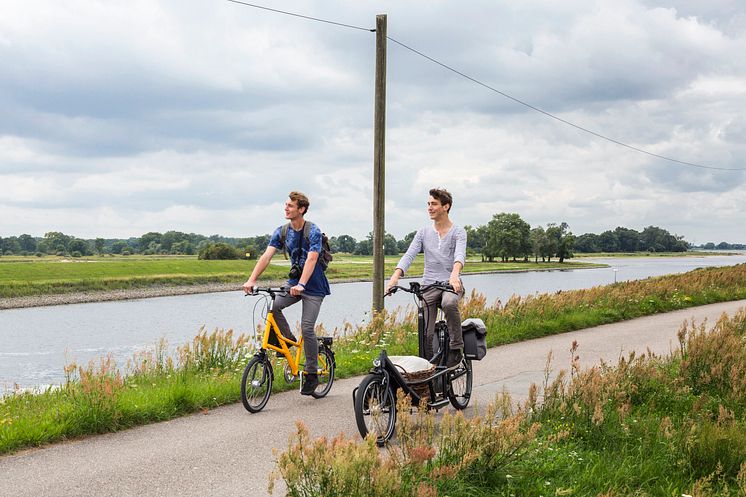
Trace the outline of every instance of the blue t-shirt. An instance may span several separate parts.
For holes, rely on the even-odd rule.
[[[318,226],[311,223],[308,240],[303,236],[303,229],[296,231],[290,226],[287,231],[285,242],[285,246],[287,251],[290,255],[291,264],[297,264],[302,268],[306,261],[309,251],[321,253],[322,233]],[[330,286],[321,265],[317,262],[313,272],[305,287],[304,293],[314,296],[323,296],[330,295]],[[270,240],[269,245],[279,250],[285,250],[280,244],[282,226],[279,226],[274,232]],[[293,286],[298,285],[298,279],[288,279],[288,285]],[[301,239],[300,250],[298,249],[299,245],[299,238]]]

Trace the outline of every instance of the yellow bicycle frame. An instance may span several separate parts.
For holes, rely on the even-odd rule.
[[[293,341],[283,336],[274,318],[272,311],[268,311],[265,329],[262,341],[262,348],[266,350],[272,350],[281,353],[287,360],[293,375],[298,375],[302,350],[303,338],[302,334],[298,341]],[[280,344],[279,347],[269,343],[270,333],[274,334]],[[297,346],[295,357],[290,352],[289,346]]]

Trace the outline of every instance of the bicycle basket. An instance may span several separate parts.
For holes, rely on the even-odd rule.
[[[427,402],[429,398],[429,382],[416,383],[427,379],[433,374],[435,367],[426,360],[416,356],[389,356],[389,358],[408,385],[419,397]]]

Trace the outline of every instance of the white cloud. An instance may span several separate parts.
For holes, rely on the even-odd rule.
[[[311,196],[310,217],[329,233],[365,237],[372,227],[372,146],[374,34],[280,15],[231,3],[188,0],[114,2],[80,0],[34,3],[12,0],[4,4],[0,25],[0,106],[0,206],[3,218],[0,236],[57,230],[83,237],[124,237],[165,230],[244,236],[266,233],[282,222],[282,203],[288,191],[298,188]],[[746,168],[746,34],[746,6],[733,0],[703,3],[648,0],[493,3],[423,2],[308,2],[300,0],[267,6],[370,28],[377,13],[388,12],[388,35],[494,87],[578,125],[651,152],[694,163],[730,168]],[[388,42],[387,163],[387,229],[398,237],[427,222],[424,207],[428,188],[442,185],[454,192],[454,219],[461,224],[484,225],[496,212],[516,212],[533,225],[567,221],[575,233],[656,224],[696,241],[744,241],[737,227],[744,216],[744,173],[715,171],[673,164],[620,147],[537,113]]]

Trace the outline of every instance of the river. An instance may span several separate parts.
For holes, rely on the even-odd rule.
[[[81,365],[110,353],[121,367],[137,351],[153,347],[160,338],[165,338],[171,346],[189,342],[203,325],[209,332],[217,328],[232,329],[237,333],[250,332],[253,328],[256,297],[246,297],[239,291],[119,301],[17,309],[0,310],[0,394],[17,386],[24,388],[43,387],[64,381],[63,366],[73,360]],[[499,273],[463,276],[466,289],[477,288],[491,303],[498,299],[504,301],[513,294],[526,295],[584,288],[667,274],[686,272],[699,267],[733,265],[746,262],[746,253],[728,256],[611,258],[581,259],[585,261],[609,264],[608,268]],[[344,323],[363,324],[369,316],[371,283],[332,284],[332,294],[324,302],[319,320],[328,329],[341,328]],[[390,310],[412,303],[408,295],[397,294],[386,300],[386,307]],[[287,314],[291,324],[299,319],[300,304],[289,309]]]

